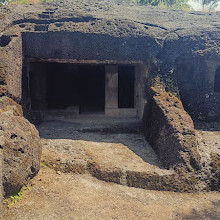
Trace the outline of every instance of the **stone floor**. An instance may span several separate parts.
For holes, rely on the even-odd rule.
[[[127,178],[130,182],[130,185],[134,180],[135,184],[140,184],[136,175],[147,175],[143,178],[150,178],[153,182],[154,177],[159,178],[159,176],[171,176],[174,171],[169,171],[163,168],[155,153],[145,139],[142,131],[141,122],[134,118],[121,119],[115,118],[107,118],[99,116],[90,117],[92,116],[77,117],[70,120],[50,120],[43,123],[38,127],[43,145],[43,152],[42,161],[46,164],[55,167],[55,169],[64,172],[78,172],[82,173],[88,171],[100,179],[109,182],[114,182],[125,185],[129,185]],[[87,167],[92,164],[92,170]],[[96,173],[94,174],[94,168]],[[145,182],[150,182],[149,180]],[[147,188],[147,186],[142,186]]]
[[[106,118],[102,116],[86,116],[82,117],[77,117],[70,119],[66,118],[58,120],[50,120],[46,121],[39,126],[38,127],[39,132],[41,137],[44,141],[49,140],[51,141],[59,139],[59,142],[65,140],[83,141],[87,141],[87,146],[90,142],[93,143],[99,143],[100,147],[102,147],[108,150],[108,148],[118,144],[118,145],[123,146],[134,153],[144,161],[148,163],[163,168],[155,153],[145,139],[142,130],[142,126],[141,121],[135,118]]]

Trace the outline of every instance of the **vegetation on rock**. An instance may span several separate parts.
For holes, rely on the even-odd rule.
[[[24,195],[27,190],[31,190],[31,188],[29,184],[25,185],[20,189],[21,190],[17,193],[15,193],[7,197],[4,201],[4,203],[6,203],[8,208],[9,208],[14,204],[15,204],[19,201],[23,199]]]
[[[167,8],[177,9],[184,10],[191,10],[193,9],[189,3],[189,0],[130,0],[130,1],[144,5],[149,5],[162,7]],[[219,3],[219,0],[194,0],[194,1],[200,2],[202,10],[203,11],[211,11],[215,10]]]
[[[200,3],[201,1],[202,11],[209,10],[207,11],[212,11],[218,6],[219,2],[219,0],[201,0]],[[196,0],[198,1],[200,0]]]
[[[131,2],[139,3],[143,5],[149,5],[162,7],[167,8],[177,9],[190,10],[191,8],[192,7],[188,4],[188,0],[134,0]]]

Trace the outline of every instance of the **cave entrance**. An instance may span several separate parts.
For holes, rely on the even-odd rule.
[[[106,116],[121,117],[137,117],[137,98],[138,84],[136,81],[136,66],[131,64],[124,64],[76,63],[68,63],[48,61],[31,61],[28,66],[29,78],[29,93],[31,110],[44,112],[45,114],[64,115],[95,114],[105,114]]]
[[[103,65],[81,65],[62,63],[56,63],[49,62],[45,63],[32,63],[31,66],[29,75],[30,77],[30,84],[31,106],[34,110],[40,109],[55,110],[61,110],[72,111],[78,113],[104,113],[105,107],[105,69]]]

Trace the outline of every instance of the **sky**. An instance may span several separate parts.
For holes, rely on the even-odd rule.
[[[203,10],[202,9],[201,2],[201,0],[189,0],[189,2],[188,3],[192,6],[194,10],[199,11]],[[218,7],[215,8],[216,11],[220,11],[220,5],[219,3]]]

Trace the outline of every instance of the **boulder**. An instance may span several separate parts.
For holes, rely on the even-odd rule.
[[[17,104],[15,101],[10,98],[6,96],[2,96],[4,97],[0,97],[0,113],[8,111],[11,111],[13,115],[18,116],[23,116],[23,113],[21,105]]]
[[[12,115],[10,111],[6,111],[0,114],[0,145],[3,150],[3,185],[6,196],[7,195],[17,192],[29,179],[33,177],[38,173],[40,166],[40,160],[42,151],[42,147],[40,141],[39,134],[35,127],[27,120],[24,117]]]
[[[163,164],[167,169],[172,168],[181,172],[181,173],[192,172],[200,169],[200,155],[198,151],[197,140],[196,134],[194,129],[194,125],[192,119],[184,109],[181,101],[175,96],[171,92],[166,92],[162,84],[154,85],[150,88],[150,96],[148,106],[145,112],[144,128],[146,137],[147,139],[158,155]]]

